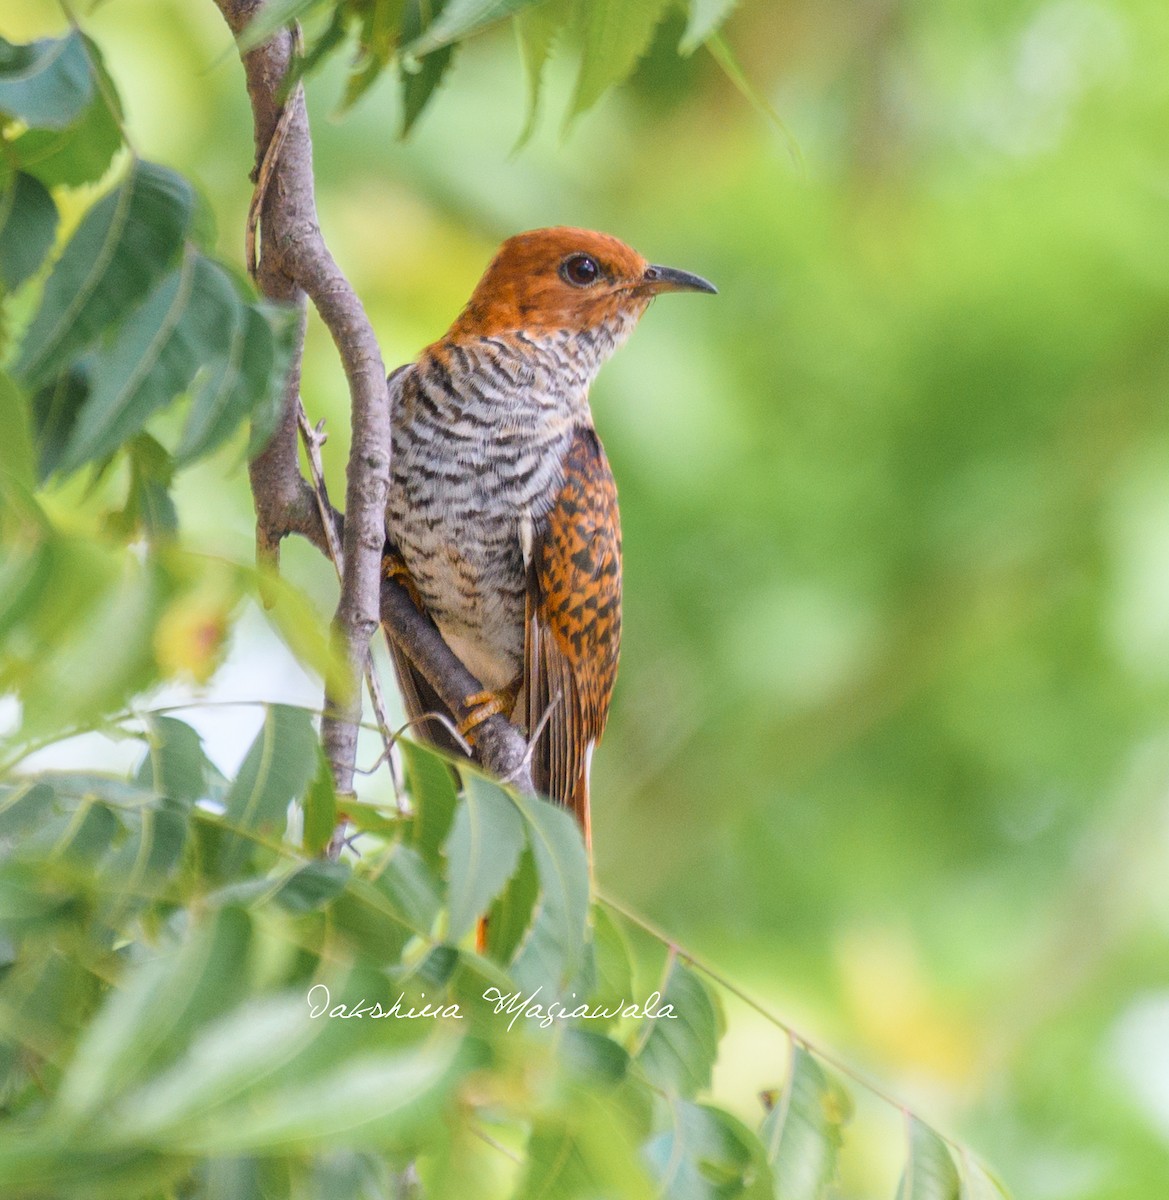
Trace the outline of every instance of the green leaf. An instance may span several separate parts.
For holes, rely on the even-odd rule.
[[[898,1200],[961,1200],[959,1176],[947,1145],[934,1131],[911,1114],[908,1118],[909,1126],[909,1156],[898,1192]]]
[[[349,75],[341,107],[344,112],[352,107],[380,76],[392,60],[397,47],[399,26],[407,0],[367,0],[360,13],[361,27],[358,35],[359,55]]]
[[[58,213],[52,197],[42,183],[24,172],[17,172],[0,197],[0,289],[13,291],[34,274],[46,257],[54,242],[58,221]]]
[[[413,810],[412,841],[415,848],[432,867],[437,869],[440,865],[442,845],[449,833],[457,802],[454,774],[449,764],[435,751],[422,744],[403,739],[397,743],[404,761],[407,784]]]
[[[14,164],[50,187],[62,185],[72,187],[100,180],[123,144],[122,113],[115,87],[95,46],[87,41],[87,46],[98,84],[90,104],[78,120],[59,130],[29,129],[9,143]]]
[[[73,122],[88,105],[95,84],[85,43],[80,33],[73,31],[60,39],[42,39],[26,45],[14,45],[0,38],[0,110],[34,128],[62,128]]]
[[[620,927],[603,907],[593,909],[593,927],[590,947],[592,973],[590,997],[600,1005],[609,1009],[632,1002],[635,998],[633,964],[629,946]]]
[[[227,822],[237,828],[270,832],[283,829],[289,804],[303,793],[315,771],[317,740],[310,715],[302,710],[282,705],[272,705],[267,710],[264,722],[225,798]],[[232,835],[227,839],[220,865],[221,874],[232,875],[247,857],[249,843],[243,835]]]
[[[302,846],[306,854],[315,855],[322,853],[330,841],[337,823],[337,812],[336,795],[332,771],[319,742],[316,747],[316,769],[304,799]]]
[[[399,57],[399,75],[401,84],[403,109],[402,136],[406,137],[432,97],[450,64],[454,47],[447,45],[421,58],[404,55]],[[408,0],[401,27],[401,42],[407,44],[420,37],[423,27],[423,6],[429,9],[437,20],[443,9],[443,0],[434,0],[431,4],[424,0]]]
[[[284,395],[303,313],[295,308],[263,303],[249,306],[247,338],[261,337],[251,329],[254,318],[258,316],[267,324],[271,340],[272,354],[270,365],[265,367],[265,357],[258,345],[255,354],[244,352],[243,372],[249,394],[255,397],[250,415],[251,425],[247,454],[249,459],[256,457],[267,446],[278,426],[283,410]],[[266,372],[266,387],[257,386],[262,376]]]
[[[0,441],[0,495],[3,491],[3,477],[8,474],[17,483],[30,490],[35,486],[37,474],[36,460],[28,418],[28,407],[20,390],[8,374],[0,370],[0,426],[5,432]]]
[[[709,37],[727,18],[739,0],[689,0],[689,19],[678,48],[680,54],[689,55]]]
[[[1008,1200],[1008,1193],[1005,1188],[981,1163],[965,1151],[962,1155],[962,1179],[960,1193],[960,1200]]]
[[[47,280],[41,304],[26,333],[14,374],[32,389],[60,371],[111,326],[123,318],[168,270],[181,245],[193,208],[193,194],[188,183],[172,171],[140,161],[118,187],[89,210]]]
[[[207,795],[208,769],[210,765],[203,751],[201,736],[186,723],[166,715],[152,714],[147,718],[149,750],[139,769],[137,781],[143,788],[151,788],[159,794],[183,804],[191,804]]]
[[[343,891],[352,874],[349,864],[339,862],[319,861],[305,865],[291,875],[275,896],[276,902],[293,913],[302,914],[322,908]]]
[[[673,0],[593,0],[579,9],[583,25],[583,51],[575,92],[567,116],[568,121],[593,106],[604,92],[627,77],[649,46],[658,23]]]
[[[108,1110],[113,1100],[158,1066],[179,1056],[205,1022],[236,1005],[247,986],[248,957],[252,939],[250,918],[238,908],[223,908],[217,912],[214,922],[198,930],[174,958],[155,959],[136,969],[120,988],[108,994],[98,1015],[90,1022],[60,1084],[57,1107],[61,1114],[76,1118]]]
[[[514,872],[524,845],[524,824],[515,803],[499,785],[469,769],[464,774],[464,798],[456,812],[445,850],[449,866],[449,938],[455,942],[465,936]]]
[[[843,1142],[843,1127],[852,1114],[851,1097],[840,1084],[830,1079],[811,1054],[799,1043],[793,1042],[790,1070],[781,1096],[762,1123],[760,1135],[774,1170],[776,1196],[789,1200],[822,1200],[834,1176],[839,1152]]]
[[[517,869],[491,907],[487,930],[487,953],[498,962],[509,963],[521,945],[531,925],[539,894],[539,877],[530,847],[525,846]]]
[[[264,43],[276,32],[290,25],[314,9],[325,6],[326,0],[268,0],[258,12],[237,39],[241,52],[246,52]]]
[[[130,836],[116,846],[102,864],[100,874],[105,890],[103,898],[110,900],[108,919],[113,925],[127,913],[140,907],[147,900],[162,894],[180,861],[187,838],[188,824],[185,811],[178,807],[146,807],[126,819],[131,829]]]
[[[513,964],[512,970],[518,982],[527,986],[551,985],[559,990],[567,986],[581,965],[584,955],[589,899],[589,868],[580,829],[566,810],[540,798],[518,795],[514,801],[527,821],[527,834],[539,877],[540,891],[536,915],[530,931]]]
[[[410,847],[398,844],[392,847],[377,876],[375,886],[389,901],[395,912],[411,928],[426,935],[432,929],[442,907],[438,881],[426,863]]]
[[[623,1200],[669,1200],[652,1185],[635,1145],[628,1105],[610,1092],[602,1096],[594,1085],[573,1090],[571,1119],[550,1114],[533,1122],[532,1134],[525,1149],[525,1172],[514,1200],[602,1200],[619,1197]]]
[[[90,393],[79,413],[58,468],[63,474],[111,453],[141,429],[150,416],[188,386],[203,362],[217,356],[224,343],[225,331],[239,312],[240,303],[224,270],[200,254],[188,253],[181,268],[163,280],[140,308],[126,321],[112,345],[97,356],[92,368]]]
[[[55,794],[53,788],[43,780],[0,789],[0,838],[18,838],[45,823],[54,810]]]
[[[90,386],[87,361],[83,360],[78,366],[64,373],[35,393],[32,400],[32,414],[34,422],[38,480],[43,482],[56,470],[82,407],[89,396]]]
[[[549,58],[557,35],[569,20],[572,12],[571,0],[543,0],[543,2],[525,8],[516,15],[514,23],[528,86],[528,107],[524,126],[517,142],[517,149],[527,142],[534,131],[539,111],[539,104],[542,90],[544,69]]]
[[[119,1106],[110,1123],[119,1138],[156,1142],[185,1154],[232,1154],[359,1146],[408,1144],[421,1128],[439,1119],[448,1093],[465,1066],[459,1043],[448,1039],[397,1052],[367,1048],[322,1066],[310,1058],[311,1042],[326,1023],[309,1023],[302,994],[249,1005],[203,1033],[184,1062]]]
[[[674,1016],[660,1016],[647,1023],[653,1026],[638,1056],[638,1061],[647,1076],[658,1086],[669,1093],[687,1097],[693,1096],[699,1089],[709,1086],[721,1031],[721,1019],[713,998],[701,979],[679,961],[674,961],[667,979],[663,997],[656,1007],[664,1010],[668,1004]]]
[[[287,359],[266,314],[254,306],[242,306],[235,297],[232,303],[222,305],[220,318],[225,328],[218,332],[217,354],[207,359],[196,384],[191,408],[175,455],[181,465],[204,455],[224,442],[248,416],[257,415],[262,426],[258,433],[266,442],[272,431],[269,409],[278,409],[287,372]],[[277,403],[270,406],[269,401],[274,394]]]
[[[653,1138],[646,1148],[646,1155],[651,1164],[662,1195],[674,1200],[730,1200],[733,1196],[749,1200],[772,1200],[771,1174],[761,1146],[754,1134],[729,1114],[712,1107],[675,1100],[669,1105],[675,1128]]]
[[[539,4],[542,0],[448,0],[441,10],[419,35],[402,45],[402,53],[421,56],[460,41],[489,25]]]
[[[174,473],[174,461],[166,450],[156,439],[145,433],[138,433],[127,445],[131,474],[129,491],[124,509],[108,517],[107,525],[116,535],[128,540],[139,531],[153,543],[171,537],[177,532],[178,522],[177,512],[169,492]]]

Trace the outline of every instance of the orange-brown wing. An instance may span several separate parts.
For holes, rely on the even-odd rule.
[[[621,539],[615,484],[601,444],[592,429],[578,428],[565,460],[565,480],[552,508],[534,531],[530,556],[525,661],[528,730],[532,733],[546,720],[532,758],[534,782],[539,790],[573,810],[588,837],[589,827],[588,783],[592,752],[603,733],[616,674],[621,623]]]

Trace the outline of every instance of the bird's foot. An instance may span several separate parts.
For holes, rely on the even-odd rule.
[[[421,611],[425,611],[423,601],[411,574],[404,561],[398,554],[388,549],[383,554],[381,566],[382,576],[388,580],[394,580],[406,589],[416,607]]]
[[[467,715],[457,726],[459,734],[471,744],[476,743],[472,732],[483,722],[496,715],[510,715],[519,691],[519,679],[506,687],[495,691],[487,690],[472,694],[464,699],[462,706]]]

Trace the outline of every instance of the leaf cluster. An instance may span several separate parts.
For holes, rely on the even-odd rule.
[[[290,21],[317,15],[323,28],[296,64],[295,78],[309,73],[342,47],[351,46],[353,61],[341,107],[351,107],[387,69],[396,68],[402,100],[402,134],[408,134],[444,80],[460,43],[509,19],[513,25],[529,86],[529,112],[521,142],[530,136],[538,110],[544,67],[558,42],[572,46],[579,58],[576,83],[565,119],[567,123],[593,106],[608,89],[626,80],[648,48],[658,26],[671,10],[681,9],[687,17],[678,50],[687,55],[715,33],[737,0],[272,0],[244,33],[243,47],[257,46]]]
[[[32,471],[17,451],[4,457],[10,486],[31,487],[95,464],[104,471],[118,458],[129,464],[129,492],[121,520],[131,530],[142,526],[153,535],[172,533],[177,522],[168,491],[174,471],[220,447],[244,421],[251,421],[253,449],[263,445],[275,424],[291,341],[288,315],[253,300],[250,290],[205,251],[209,229],[192,184],[174,171],[138,158],[124,140],[117,95],[93,44],[77,31],[24,46],[0,44],[0,305],[28,307],[24,293],[42,284],[37,304],[0,379],[6,425],[16,427],[20,445],[33,445]],[[112,180],[84,215],[59,254],[52,254],[61,221],[58,203],[77,188],[101,185],[108,176]],[[190,401],[179,434],[165,447],[148,426],[156,415],[183,395]]]
[[[808,1047],[794,1042],[786,1082],[756,1131],[705,1099],[725,1024],[718,992],[699,970],[605,906],[590,907],[588,869],[579,832],[567,813],[541,800],[518,796],[425,746],[403,743],[407,788],[400,812],[358,802],[347,814],[360,834],[361,857],[337,862],[317,856],[337,817],[336,799],[308,712],[273,705],[233,779],[211,764],[194,729],[172,713],[152,712],[121,727],[144,746],[139,765],[128,778],[81,772],[12,776],[0,789],[0,1184],[5,1197],[386,1196],[396,1173],[414,1162],[427,1196],[762,1198],[818,1200],[829,1196],[853,1100]],[[946,1143],[915,1119],[902,1200],[969,1199],[1002,1194],[972,1163],[959,1170]],[[471,930],[486,915],[490,933],[485,951],[473,948]]]

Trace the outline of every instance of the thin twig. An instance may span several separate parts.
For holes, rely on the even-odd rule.
[[[310,424],[301,401],[298,405],[298,425],[309,463],[312,483],[325,528],[328,556],[332,562],[339,580],[344,577],[344,562],[342,545],[329,518],[331,508],[324,479],[321,447],[326,439],[323,419],[315,427]],[[377,725],[383,739],[384,753],[378,761],[386,760],[396,803],[400,813],[405,810],[401,782],[392,752],[396,738],[390,730],[383,691],[371,655],[367,655],[364,673]]]

